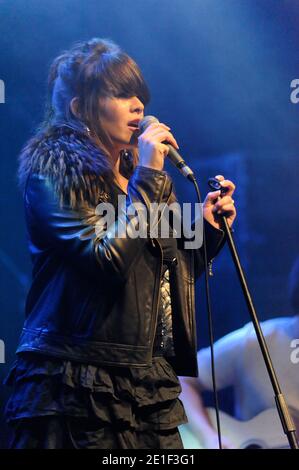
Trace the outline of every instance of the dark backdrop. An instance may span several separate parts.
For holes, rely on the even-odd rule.
[[[1,29],[0,64],[0,78],[5,82],[5,103],[0,104],[1,131],[0,148],[0,193],[1,203],[0,270],[1,296],[0,338],[5,342],[5,364],[0,364],[1,381],[12,363],[24,317],[23,309],[31,268],[27,250],[21,197],[16,184],[17,155],[23,143],[32,134],[42,115],[47,71],[52,58],[75,41],[96,36],[114,39],[139,63],[151,88],[152,100],[146,112],[155,115],[170,125],[180,145],[181,152],[196,171],[203,195],[207,192],[207,177],[221,173],[235,181],[238,187],[235,198],[239,211],[235,236],[260,319],[291,314],[287,293],[287,276],[298,249],[299,226],[297,213],[298,171],[298,128],[299,106],[290,102],[290,81],[299,76],[298,50],[299,28],[299,2],[295,0],[83,0],[12,0],[0,2]],[[249,319],[227,248],[225,248],[215,263],[212,286],[215,333],[216,338],[246,323]],[[208,345],[203,285],[199,282],[197,289],[198,338],[200,347]],[[182,201],[196,200],[192,186],[168,166]],[[0,402],[5,403],[8,391],[0,384]],[[222,408],[230,408],[230,395],[223,395]],[[2,426],[2,438],[6,430]]]

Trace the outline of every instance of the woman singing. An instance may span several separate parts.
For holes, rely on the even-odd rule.
[[[170,203],[176,200],[170,176],[163,169],[168,147],[161,142],[167,141],[177,148],[177,143],[168,126],[161,123],[151,124],[141,135],[138,126],[149,98],[148,88],[136,63],[113,42],[97,38],[77,44],[54,59],[49,72],[47,110],[45,120],[23,149],[20,156],[19,178],[22,186],[30,252],[33,265],[33,278],[26,304],[26,317],[17,352],[17,358],[6,380],[14,388],[6,408],[6,417],[14,429],[10,448],[166,449],[183,448],[177,426],[187,421],[183,406],[178,397],[181,390],[177,375],[197,376],[194,282],[204,270],[202,249],[186,249],[180,238],[170,237],[132,237],[127,211],[119,209],[118,196],[122,196],[127,205],[141,202],[149,212],[151,203]],[[236,215],[232,197],[234,184],[218,175],[222,185],[228,188],[227,194],[218,201],[219,191],[207,194],[204,204],[204,223],[209,261],[215,256],[224,242],[224,233],[219,227],[219,214],[226,213],[230,227]],[[115,211],[115,219],[101,226],[104,215],[97,209],[101,203],[111,204]]]

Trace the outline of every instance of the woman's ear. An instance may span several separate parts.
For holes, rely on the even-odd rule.
[[[80,119],[80,116],[78,102],[78,97],[73,97],[70,103],[70,108],[73,114],[79,119]]]

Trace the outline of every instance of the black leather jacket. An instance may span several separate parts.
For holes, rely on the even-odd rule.
[[[27,179],[24,195],[25,212],[33,267],[33,282],[27,298],[25,322],[17,352],[31,351],[101,365],[109,365],[143,367],[151,364],[153,344],[156,327],[162,259],[163,254],[158,239],[129,237],[127,224],[123,237],[115,237],[111,226],[104,238],[97,238],[95,231],[95,224],[100,216],[95,216],[93,204],[75,208],[66,203],[62,204],[49,172],[34,169],[34,164]],[[197,376],[196,341],[194,291],[195,279],[203,272],[202,250],[183,249],[178,239],[177,255],[170,270],[175,358],[172,365],[178,375]],[[172,181],[166,172],[137,166],[129,180],[127,201],[146,203],[168,201],[172,190]],[[205,223],[206,235],[208,242],[208,259],[213,258],[223,243],[224,233]],[[117,214],[116,224],[123,228],[125,213]],[[65,159],[75,150],[66,145],[63,149]],[[110,186],[109,198],[113,200],[113,187]],[[85,146],[85,140],[80,137],[79,144]]]

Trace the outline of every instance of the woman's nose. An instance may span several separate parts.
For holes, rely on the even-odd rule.
[[[139,114],[143,113],[144,109],[144,106],[142,102],[136,97],[134,97],[134,102],[132,103],[130,111],[133,112],[137,112]]]

